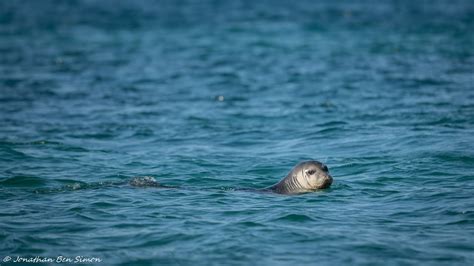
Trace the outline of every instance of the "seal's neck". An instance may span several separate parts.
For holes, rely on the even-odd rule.
[[[301,193],[308,192],[308,189],[303,185],[301,183],[297,176],[290,173],[283,179],[278,183],[271,187],[271,189],[277,193],[284,194],[296,194]]]

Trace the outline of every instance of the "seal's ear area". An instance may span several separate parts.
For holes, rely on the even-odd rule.
[[[313,175],[316,171],[317,170],[310,169],[306,171],[306,174],[309,175]]]
[[[324,170],[325,172],[329,172],[329,171],[328,167],[324,164],[322,164],[322,168],[321,166],[322,170]]]

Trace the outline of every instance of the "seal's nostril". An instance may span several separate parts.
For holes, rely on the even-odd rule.
[[[333,180],[332,176],[331,175],[327,175],[326,184],[327,182],[327,187],[328,187],[332,184]]]

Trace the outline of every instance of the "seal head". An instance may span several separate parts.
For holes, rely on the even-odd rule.
[[[286,177],[276,184],[268,188],[266,188],[276,193],[283,194],[296,194],[310,192],[315,190],[328,188],[332,184],[333,180],[326,165],[318,161],[312,161],[308,161],[302,162],[297,165],[290,171]]]

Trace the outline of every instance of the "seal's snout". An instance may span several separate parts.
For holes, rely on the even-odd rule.
[[[333,182],[333,177],[330,175],[328,175],[328,177],[329,187]]]
[[[328,174],[325,179],[323,184],[321,188],[323,189],[328,188],[330,187],[333,181],[333,180],[332,176]]]

